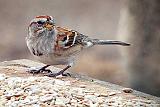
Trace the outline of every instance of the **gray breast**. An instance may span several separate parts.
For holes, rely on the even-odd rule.
[[[44,30],[44,31],[40,33],[36,36],[31,38],[28,38],[27,43],[28,49],[29,47],[30,52],[37,56],[41,56],[46,54],[53,53],[54,49],[54,43],[56,32],[55,30],[50,31]]]

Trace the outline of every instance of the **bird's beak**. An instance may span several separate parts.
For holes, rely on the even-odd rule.
[[[46,23],[45,25],[45,29],[46,28],[50,30],[52,29],[54,25],[50,23]]]

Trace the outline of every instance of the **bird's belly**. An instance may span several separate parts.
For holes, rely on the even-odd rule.
[[[66,57],[62,56],[58,56],[58,57],[52,54],[48,54],[50,55],[46,55],[38,56],[37,58],[40,62],[50,65],[67,65],[74,62],[75,58],[74,56],[68,56]]]
[[[64,65],[73,64],[73,63],[75,59],[75,58],[82,49],[82,46],[80,45],[76,45],[78,46],[75,46],[66,50],[59,51],[54,53],[46,54],[40,55],[42,56],[37,56],[37,59],[42,62],[49,65]]]

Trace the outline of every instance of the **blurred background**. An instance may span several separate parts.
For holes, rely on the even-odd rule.
[[[95,38],[106,39],[118,39],[122,41],[128,41],[134,44],[133,39],[128,39],[129,34],[123,33],[129,29],[125,26],[128,20],[124,20],[124,17],[128,17],[124,10],[128,10],[129,6],[131,0],[70,0],[24,0],[26,1],[18,0],[13,1],[9,0],[0,0],[0,38],[1,36],[0,43],[0,61],[19,59],[25,58],[30,59],[34,59],[29,52],[26,45],[25,38],[27,34],[27,28],[30,22],[35,16],[40,15],[50,15],[54,17],[58,26],[62,26],[70,28],[78,31],[84,34]],[[133,54],[126,55],[130,50],[127,51],[125,48],[133,49],[134,45],[132,47],[108,46],[97,46],[89,49],[81,54],[74,67],[69,70],[93,77],[98,79],[107,81],[121,85],[126,86],[132,86],[132,82],[129,81],[134,81],[134,79],[130,80],[131,76],[129,67],[126,63],[130,57],[129,55],[133,56]],[[135,0],[136,4],[139,1]],[[140,90],[140,85],[137,90]],[[121,29],[121,27],[125,28],[127,29]],[[147,90],[143,92],[148,92]],[[148,93],[152,93],[152,91]]]
[[[18,59],[22,58],[26,58],[33,59],[26,46],[25,38],[27,34],[27,28],[30,22],[35,16],[40,15],[50,15],[54,17],[58,26],[62,26],[70,28],[92,37],[104,39],[116,39],[116,35],[118,27],[118,21],[120,16],[120,12],[121,4],[120,0],[102,0],[98,1],[86,0],[74,1],[76,0],[30,0],[26,1],[18,0],[14,1],[6,0],[0,0],[0,35],[1,39],[0,40],[0,50],[1,48],[0,57],[0,61]],[[100,47],[96,46],[81,54],[75,65],[71,71],[77,72],[104,80],[109,81],[116,83],[121,84],[122,80],[122,74],[120,77],[119,73],[121,74],[120,68],[120,64],[118,48],[117,46],[102,46]]]

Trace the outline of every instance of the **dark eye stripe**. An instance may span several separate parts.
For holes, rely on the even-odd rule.
[[[44,24],[46,22],[41,21],[37,21],[38,24]]]
[[[31,22],[29,26],[32,26],[32,24],[36,24],[36,22]]]

